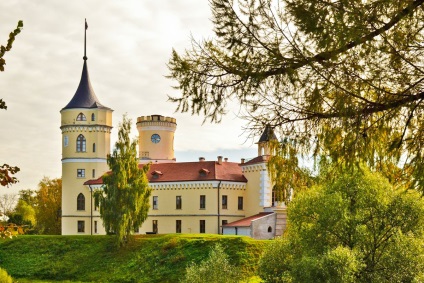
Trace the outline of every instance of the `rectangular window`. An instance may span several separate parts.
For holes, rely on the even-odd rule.
[[[152,232],[156,234],[158,233],[158,220],[152,220]]]
[[[227,209],[227,199],[228,201],[227,195],[222,195],[222,209]]]
[[[181,233],[182,220],[181,222],[181,220],[176,220],[176,233]]]
[[[152,205],[153,209],[157,210],[158,208],[158,196],[153,196],[153,204]]]
[[[176,196],[176,209],[182,209],[182,197],[180,196]]]
[[[94,222],[94,233],[97,234],[98,233],[97,224],[99,222],[95,221]]]
[[[238,200],[238,210],[243,210],[243,197],[240,197],[239,195]]]
[[[77,177],[80,178],[84,178],[85,176],[85,169],[77,169]]]
[[[200,195],[200,209],[205,209],[206,205],[206,196],[204,195]]]
[[[95,178],[95,169],[92,169],[92,178]]]
[[[77,222],[78,226],[78,232],[80,233],[84,233],[85,231],[85,221],[79,221]]]
[[[200,233],[205,233],[205,220],[200,220]]]

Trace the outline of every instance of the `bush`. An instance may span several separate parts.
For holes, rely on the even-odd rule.
[[[0,269],[0,283],[11,283],[13,282],[12,278],[7,272],[7,271],[1,268]]]
[[[199,264],[193,263],[186,269],[186,275],[182,282],[183,283],[235,283],[239,282],[241,278],[241,274],[239,270],[235,267],[229,263],[228,256],[220,245],[216,244],[211,251],[209,257],[203,261]]]

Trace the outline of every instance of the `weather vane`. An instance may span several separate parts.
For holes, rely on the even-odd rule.
[[[88,27],[86,19],[85,20],[85,24],[84,39],[84,55],[83,59],[86,60],[87,60],[86,51],[86,31]]]

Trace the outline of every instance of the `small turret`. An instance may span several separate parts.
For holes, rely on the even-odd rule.
[[[258,147],[258,156],[269,155],[271,155],[271,150],[269,145],[270,141],[278,140],[271,126],[269,124],[267,125],[266,125],[265,129],[260,138],[258,142],[257,141]]]

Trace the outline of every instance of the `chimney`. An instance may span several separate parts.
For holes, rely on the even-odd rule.
[[[245,162],[245,158],[241,158],[241,164],[244,164]]]
[[[224,161],[227,162],[228,162],[228,158],[224,158]]]
[[[218,156],[218,164],[222,165],[220,164],[222,164],[222,159],[223,157],[222,156]]]
[[[199,157],[199,162],[204,162],[205,160],[205,158],[203,157]]]

